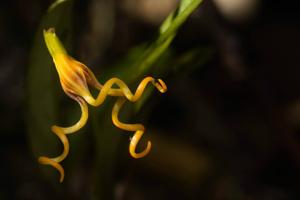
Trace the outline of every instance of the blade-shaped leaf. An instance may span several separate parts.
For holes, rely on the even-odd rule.
[[[133,82],[137,80],[137,78],[150,72],[153,65],[168,48],[171,43],[176,35],[179,28],[187,19],[191,14],[202,2],[202,0],[181,0],[176,10],[169,14],[160,27],[157,38],[151,43],[149,45],[145,50],[143,54],[137,58],[135,62],[128,66],[129,67],[116,68],[115,73],[121,76],[128,82]]]
[[[68,36],[68,38],[61,38],[65,42],[71,38],[69,38],[71,30],[72,1],[60,1],[59,3],[55,2],[44,16],[38,29],[35,37],[30,56],[28,70],[28,110],[26,120],[27,120],[28,134],[29,141],[35,158],[41,155],[54,155],[61,149],[57,147],[60,145],[56,136],[52,134],[50,128],[56,121],[58,105],[58,91],[61,90],[59,86],[59,80],[58,80],[54,65],[45,45],[43,37],[43,29],[46,29],[50,27],[56,27],[58,34]]]

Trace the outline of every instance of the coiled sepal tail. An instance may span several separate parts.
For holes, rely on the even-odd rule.
[[[139,153],[136,153],[136,147],[145,131],[145,127],[141,124],[131,124],[123,123],[119,121],[118,116],[120,110],[124,104],[126,100],[125,98],[133,102],[139,99],[148,83],[152,83],[161,93],[165,93],[167,91],[167,87],[165,83],[160,79],[159,78],[157,82],[154,78],[150,77],[145,77],[139,85],[134,94],[130,91],[126,85],[121,82],[123,81],[117,80],[115,79],[117,85],[121,88],[124,93],[124,97],[122,97],[118,98],[113,108],[112,113],[112,120],[114,125],[119,128],[127,131],[131,131],[135,132],[133,136],[130,141],[129,149],[130,155],[134,158],[141,158],[145,156],[150,152],[151,148],[152,145],[150,141],[147,142],[147,145],[145,150]],[[103,87],[107,86],[106,85],[105,83]]]
[[[79,97],[75,98],[76,97],[73,97],[79,104],[81,108],[81,116],[78,122],[73,125],[69,127],[63,127],[57,126],[55,125],[51,127],[52,132],[58,136],[63,145],[63,151],[59,156],[52,158],[51,158],[44,156],[40,156],[38,160],[40,164],[47,165],[49,165],[53,167],[59,171],[60,175],[60,182],[63,182],[64,178],[64,170],[60,163],[61,162],[66,158],[69,152],[69,142],[66,134],[70,134],[76,132],[80,129],[86,124],[88,117],[88,109],[87,105],[85,101]]]

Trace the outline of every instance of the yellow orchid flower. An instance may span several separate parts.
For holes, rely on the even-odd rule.
[[[148,141],[146,149],[140,153],[136,153],[136,147],[143,134],[144,134],[145,128],[142,124],[129,124],[120,122],[118,118],[118,114],[126,100],[133,102],[137,101],[143,93],[146,86],[151,83],[162,93],[167,92],[167,85],[160,79],[156,80],[151,77],[147,77],[142,80],[133,94],[126,84],[121,80],[117,78],[112,78],[102,85],[98,81],[91,70],[83,64],[70,57],[57,36],[56,36],[54,27],[44,31],[44,37],[46,45],[53,59],[64,92],[71,98],[78,102],[82,112],[81,117],[77,123],[69,127],[52,126],[51,130],[59,137],[63,145],[64,149],[61,155],[51,158],[43,156],[39,157],[39,163],[46,165],[50,165],[57,169],[60,173],[60,182],[64,181],[64,170],[60,163],[62,161],[67,157],[69,150],[69,143],[66,135],[76,132],[86,124],[88,117],[88,108],[87,104],[94,106],[99,106],[103,103],[107,96],[114,96],[118,98],[112,110],[112,120],[114,125],[121,129],[129,131],[135,132],[130,142],[129,152],[133,158],[141,158],[148,154],[151,148],[151,142]],[[89,86],[99,90],[99,93],[95,99],[89,91]],[[112,86],[118,86],[115,88]]]

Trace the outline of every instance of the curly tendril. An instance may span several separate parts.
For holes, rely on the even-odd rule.
[[[118,98],[112,110],[112,121],[115,126],[121,129],[134,132],[134,134],[130,142],[129,149],[130,155],[134,158],[141,158],[147,155],[151,148],[151,142],[148,141],[146,149],[139,153],[136,153],[136,148],[145,131],[145,127],[141,124],[128,124],[119,121],[118,116],[120,110],[126,101],[135,102],[141,97],[147,85],[150,83],[156,87],[160,93],[165,93],[167,90],[167,85],[160,79],[157,80],[151,77],[147,77],[142,80],[133,94],[126,84],[121,80],[117,78],[112,78],[110,79],[102,85],[98,81],[91,70],[83,64],[77,61],[68,55],[62,44],[56,35],[53,27],[49,29],[44,31],[44,36],[47,47],[53,59],[53,61],[58,72],[61,84],[64,91],[68,96],[79,103],[81,110],[81,116],[78,122],[69,127],[52,126],[51,130],[58,136],[63,145],[63,151],[59,156],[52,158],[44,156],[40,156],[38,160],[40,164],[49,165],[58,170],[60,174],[60,182],[63,182],[64,178],[64,169],[60,163],[66,158],[69,152],[69,143],[67,135],[74,133],[81,129],[86,123],[88,119],[88,108],[87,103],[93,106],[100,106],[105,100],[107,96],[113,96]],[[90,92],[88,87],[89,85],[100,91],[95,99]]]

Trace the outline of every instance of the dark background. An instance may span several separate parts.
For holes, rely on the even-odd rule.
[[[262,1],[250,15],[229,17],[221,13],[212,1],[206,0],[181,28],[171,47],[177,55],[197,47],[208,47],[212,53],[206,54],[205,63],[187,70],[171,70],[164,78],[170,91],[164,95],[155,95],[146,110],[132,119],[146,123],[149,128],[149,137],[157,147],[149,157],[143,161],[134,162],[123,150],[117,159],[110,182],[112,183],[107,199],[211,199],[216,200],[249,199],[299,199],[300,141],[299,137],[300,129],[300,39],[299,14],[295,1]],[[27,75],[30,49],[38,26],[51,1],[26,0],[4,1],[0,6],[0,81],[1,97],[0,101],[1,137],[0,151],[1,167],[0,176],[1,180],[0,199],[100,199],[99,190],[93,183],[93,161],[87,158],[72,180],[70,173],[62,185],[48,181],[32,153],[27,134]],[[153,39],[162,20],[176,5],[176,1],[156,1],[143,11],[143,1],[133,1],[75,0],[75,55],[90,66],[107,66],[115,60],[125,56],[130,48]],[[102,35],[97,26],[105,24],[105,16],[114,18],[114,25],[109,27]],[[105,9],[108,4],[112,12],[98,12],[96,8]]]

